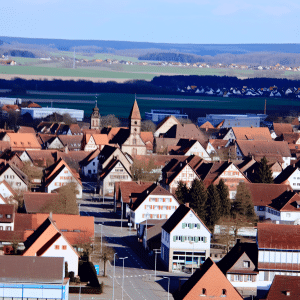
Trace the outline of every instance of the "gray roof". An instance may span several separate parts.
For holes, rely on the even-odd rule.
[[[33,283],[56,284],[63,284],[64,274],[64,257],[37,257],[5,255],[6,256],[0,256],[0,283]]]

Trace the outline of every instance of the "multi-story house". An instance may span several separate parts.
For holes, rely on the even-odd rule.
[[[80,166],[81,174],[85,177],[92,179],[97,179],[98,169],[99,157],[100,151],[101,150],[97,149],[96,150],[90,153],[85,159],[80,162]]]
[[[295,164],[287,166],[276,178],[275,177],[274,183],[279,184],[285,184],[291,186],[293,190],[300,190],[300,171],[298,167]]]
[[[132,223],[133,228],[137,229],[137,225],[147,219],[168,219],[174,212],[179,206],[179,203],[175,197],[169,192],[160,186],[154,183],[153,185],[146,189],[138,196],[136,200],[131,199],[129,222]]]
[[[259,299],[261,299],[265,296],[271,285],[275,275],[287,275],[300,276],[300,227],[297,225],[267,224],[258,223],[257,239],[258,255],[258,266],[259,276],[257,286]]]
[[[250,299],[257,296],[257,283],[258,279],[257,262],[257,258],[258,252],[256,243],[243,243],[238,240],[236,244],[222,260],[217,263],[218,266],[225,275],[231,284],[237,289],[239,293],[245,297],[250,297],[246,299]]]
[[[100,192],[102,196],[107,194],[112,195],[114,192],[114,188],[115,182],[124,181],[132,181],[132,177],[130,173],[120,160],[116,158],[115,158],[110,161],[110,162],[102,171],[98,179]]]
[[[161,260],[169,272],[175,271],[181,271],[185,268],[196,269],[210,256],[210,246],[211,234],[209,230],[202,221],[192,209],[182,204],[178,208],[166,222],[162,227],[161,244]]]
[[[81,181],[79,177],[79,174],[74,171],[71,170],[71,169],[65,161],[61,158],[58,161],[52,165],[44,170],[44,175],[43,182],[46,194],[47,193],[51,193],[52,191],[70,183],[75,183],[78,192],[76,196],[78,199],[82,198],[82,185]]]

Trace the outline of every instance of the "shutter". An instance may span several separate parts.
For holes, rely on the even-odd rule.
[[[145,214],[142,214],[142,218],[146,217],[145,216]]]
[[[163,202],[165,202],[165,198],[163,198]]]
[[[171,197],[169,202],[172,202],[172,198]]]
[[[173,236],[173,240],[175,243],[176,239],[176,236]]]
[[[150,214],[150,218],[154,217],[152,216],[154,215]]]
[[[187,226],[186,225],[185,223],[182,223],[182,227],[183,229]]]
[[[207,237],[204,237],[204,241],[206,244],[207,240]]]
[[[256,280],[256,275],[252,275],[252,282],[255,282]]]
[[[234,280],[234,275],[230,275],[231,278],[230,279],[233,283]]]
[[[191,229],[192,229],[193,224],[191,222],[189,225],[190,230]]]
[[[195,240],[196,243],[199,242],[199,237],[197,236],[196,235]]]
[[[158,198],[157,199],[156,197],[155,202],[158,202]]]
[[[169,210],[171,210],[171,206],[169,206]]]
[[[145,208],[146,210],[146,206],[145,204]]]
[[[200,229],[200,225],[201,224],[197,223],[197,229]]]
[[[181,236],[181,242],[184,242],[184,236]]]

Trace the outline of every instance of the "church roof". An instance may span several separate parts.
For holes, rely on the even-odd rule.
[[[136,100],[135,100],[129,117],[131,119],[137,119],[141,120],[141,117],[138,105]]]

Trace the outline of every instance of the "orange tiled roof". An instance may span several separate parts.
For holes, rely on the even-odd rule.
[[[277,136],[279,136],[283,134],[284,133],[293,133],[293,129],[291,124],[285,123],[273,123],[274,130]]]
[[[106,134],[94,134],[92,135],[96,145],[108,145],[109,143],[108,135]]]
[[[205,123],[200,126],[200,128],[209,128],[213,129],[215,127],[208,121],[205,122]]]
[[[18,133],[29,133],[36,134],[36,133],[33,127],[21,126],[20,126],[17,132]]]
[[[33,102],[29,104],[28,107],[29,108],[41,108],[41,106],[36,103]]]
[[[269,129],[266,127],[232,127],[233,132],[237,140],[265,140],[272,141],[272,138]]]
[[[17,150],[36,149],[41,149],[41,146],[37,139],[35,135],[31,133],[6,133],[6,134],[9,138],[10,145],[12,150]]]
[[[181,289],[174,294],[174,300],[188,300],[202,298],[201,295],[205,298],[222,300],[226,295],[226,299],[235,300],[242,300],[243,298],[238,292],[232,285],[226,277],[218,267],[211,259],[212,258],[207,258],[203,265],[201,265],[200,269],[197,269],[191,277],[182,285]]]

